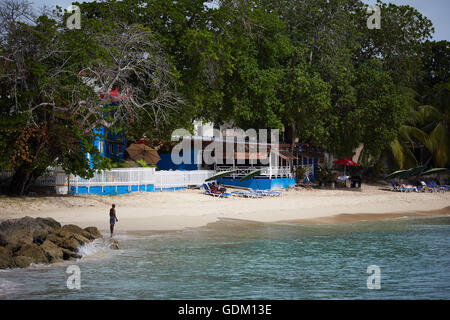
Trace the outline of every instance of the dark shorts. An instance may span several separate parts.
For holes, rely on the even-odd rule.
[[[110,225],[114,225],[116,221],[116,218],[114,217],[110,217]]]

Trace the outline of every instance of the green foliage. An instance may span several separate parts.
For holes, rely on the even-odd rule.
[[[297,181],[302,181],[306,176],[306,169],[303,167],[299,166],[296,170],[296,177]]]
[[[143,160],[137,160],[136,162],[142,167],[149,167],[149,165]]]
[[[337,175],[329,168],[325,166],[320,166],[318,167],[317,176],[317,180],[321,183],[329,183],[336,182],[337,180]]]
[[[366,4],[359,0],[322,0],[300,1],[278,0],[221,0],[213,7],[204,5],[204,0],[124,0],[80,3],[82,17],[82,30],[69,30],[64,27],[62,8],[57,8],[54,16],[41,15],[34,24],[18,24],[15,34],[0,46],[0,57],[20,47],[20,63],[0,59],[0,146],[4,151],[0,157],[0,167],[37,174],[49,166],[59,165],[69,172],[89,178],[95,170],[112,167],[111,161],[100,156],[91,143],[105,122],[117,132],[126,130],[128,140],[135,141],[144,136],[161,139],[165,147],[171,147],[170,136],[174,128],[192,129],[192,120],[214,121],[217,125],[228,121],[241,128],[274,128],[282,130],[287,141],[301,140],[341,156],[351,156],[357,145],[364,144],[363,157],[378,161],[385,150],[392,149],[400,166],[421,162],[416,146],[421,144],[440,166],[448,164],[448,42],[426,42],[432,31],[431,22],[412,7],[378,3],[382,11],[382,30],[369,30],[366,26]],[[154,101],[171,94],[182,97],[183,107],[164,110],[140,108],[134,112],[119,103],[106,103],[101,112],[91,112],[98,103],[98,95],[87,79],[94,78],[94,71],[116,70],[115,59],[122,50],[117,42],[126,26],[135,32],[145,32],[145,40],[152,40],[152,45],[128,47],[126,56],[136,55],[139,49],[152,53],[155,61],[167,61],[168,70],[154,69],[155,78],[150,89],[142,87],[142,72],[132,73],[121,82],[122,86],[139,88],[144,101]],[[8,80],[17,70],[21,72],[18,83]],[[83,102],[74,113],[74,101]],[[107,81],[112,78],[110,74],[101,78]],[[161,97],[159,88],[166,90]]]

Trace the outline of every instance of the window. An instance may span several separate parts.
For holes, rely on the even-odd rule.
[[[101,153],[103,153],[103,141],[99,141],[98,144],[98,151]]]

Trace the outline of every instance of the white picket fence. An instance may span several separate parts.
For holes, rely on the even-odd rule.
[[[93,177],[89,179],[85,179],[78,176],[70,175],[70,185],[75,186],[90,186],[94,185],[98,186],[117,185],[139,185],[154,184],[155,178],[155,168],[114,168],[116,169],[106,170],[99,173],[95,173]],[[66,181],[68,176],[65,176]]]
[[[183,171],[156,171],[155,168],[118,168],[95,174],[93,178],[88,179],[84,179],[80,177],[71,175],[69,181],[70,186],[78,190],[78,187],[104,186],[139,186],[154,185],[154,189],[157,190],[202,185],[207,178],[215,174],[215,170]],[[57,194],[66,194],[68,188],[67,179],[67,175],[58,173],[55,186]]]
[[[197,171],[156,171],[154,175],[154,183],[155,189],[159,189],[180,187],[194,185],[202,185],[205,181],[208,178],[215,174],[215,170],[199,170]]]
[[[206,179],[215,174],[215,170],[181,171],[156,171],[155,168],[117,168],[96,173],[89,179],[84,179],[78,176],[70,175],[66,175],[64,171],[58,168],[49,168],[47,173],[36,180],[36,185],[42,186],[55,187],[56,194],[67,194],[69,188],[74,186],[76,191],[80,187],[87,187],[98,186],[102,187],[111,186],[139,186],[154,185],[154,189],[157,190],[202,185]],[[0,173],[0,179],[5,185],[14,173],[11,171],[4,171]]]

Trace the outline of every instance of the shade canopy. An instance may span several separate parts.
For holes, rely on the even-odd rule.
[[[424,168],[423,166],[419,166],[419,167],[412,168],[404,170],[399,170],[392,173],[385,177],[386,180],[389,179],[397,178],[402,179],[407,179],[414,176],[418,176]]]
[[[406,170],[399,170],[395,171],[386,176],[385,179],[387,180],[389,179],[400,178],[401,175],[405,173],[405,171],[408,171]]]
[[[255,170],[254,170],[250,172],[241,178],[240,177],[240,181],[244,181],[252,178],[260,174],[261,173],[261,169],[257,169]]]
[[[217,173],[210,177],[205,180],[206,183],[206,181],[210,181],[217,180],[219,178],[225,177],[230,175],[236,172],[236,170],[231,170],[227,171],[222,171]]]
[[[436,174],[444,172],[450,169],[446,168],[433,168],[431,169],[430,169],[426,171],[421,174],[422,176]]]
[[[341,158],[333,162],[335,164],[349,166],[360,166],[359,164],[355,162],[350,158]]]
[[[141,160],[145,161],[148,164],[156,165],[157,162],[161,159],[158,154],[158,152],[154,149],[145,145],[146,144],[131,144],[126,150],[130,156],[130,158],[136,161]]]

